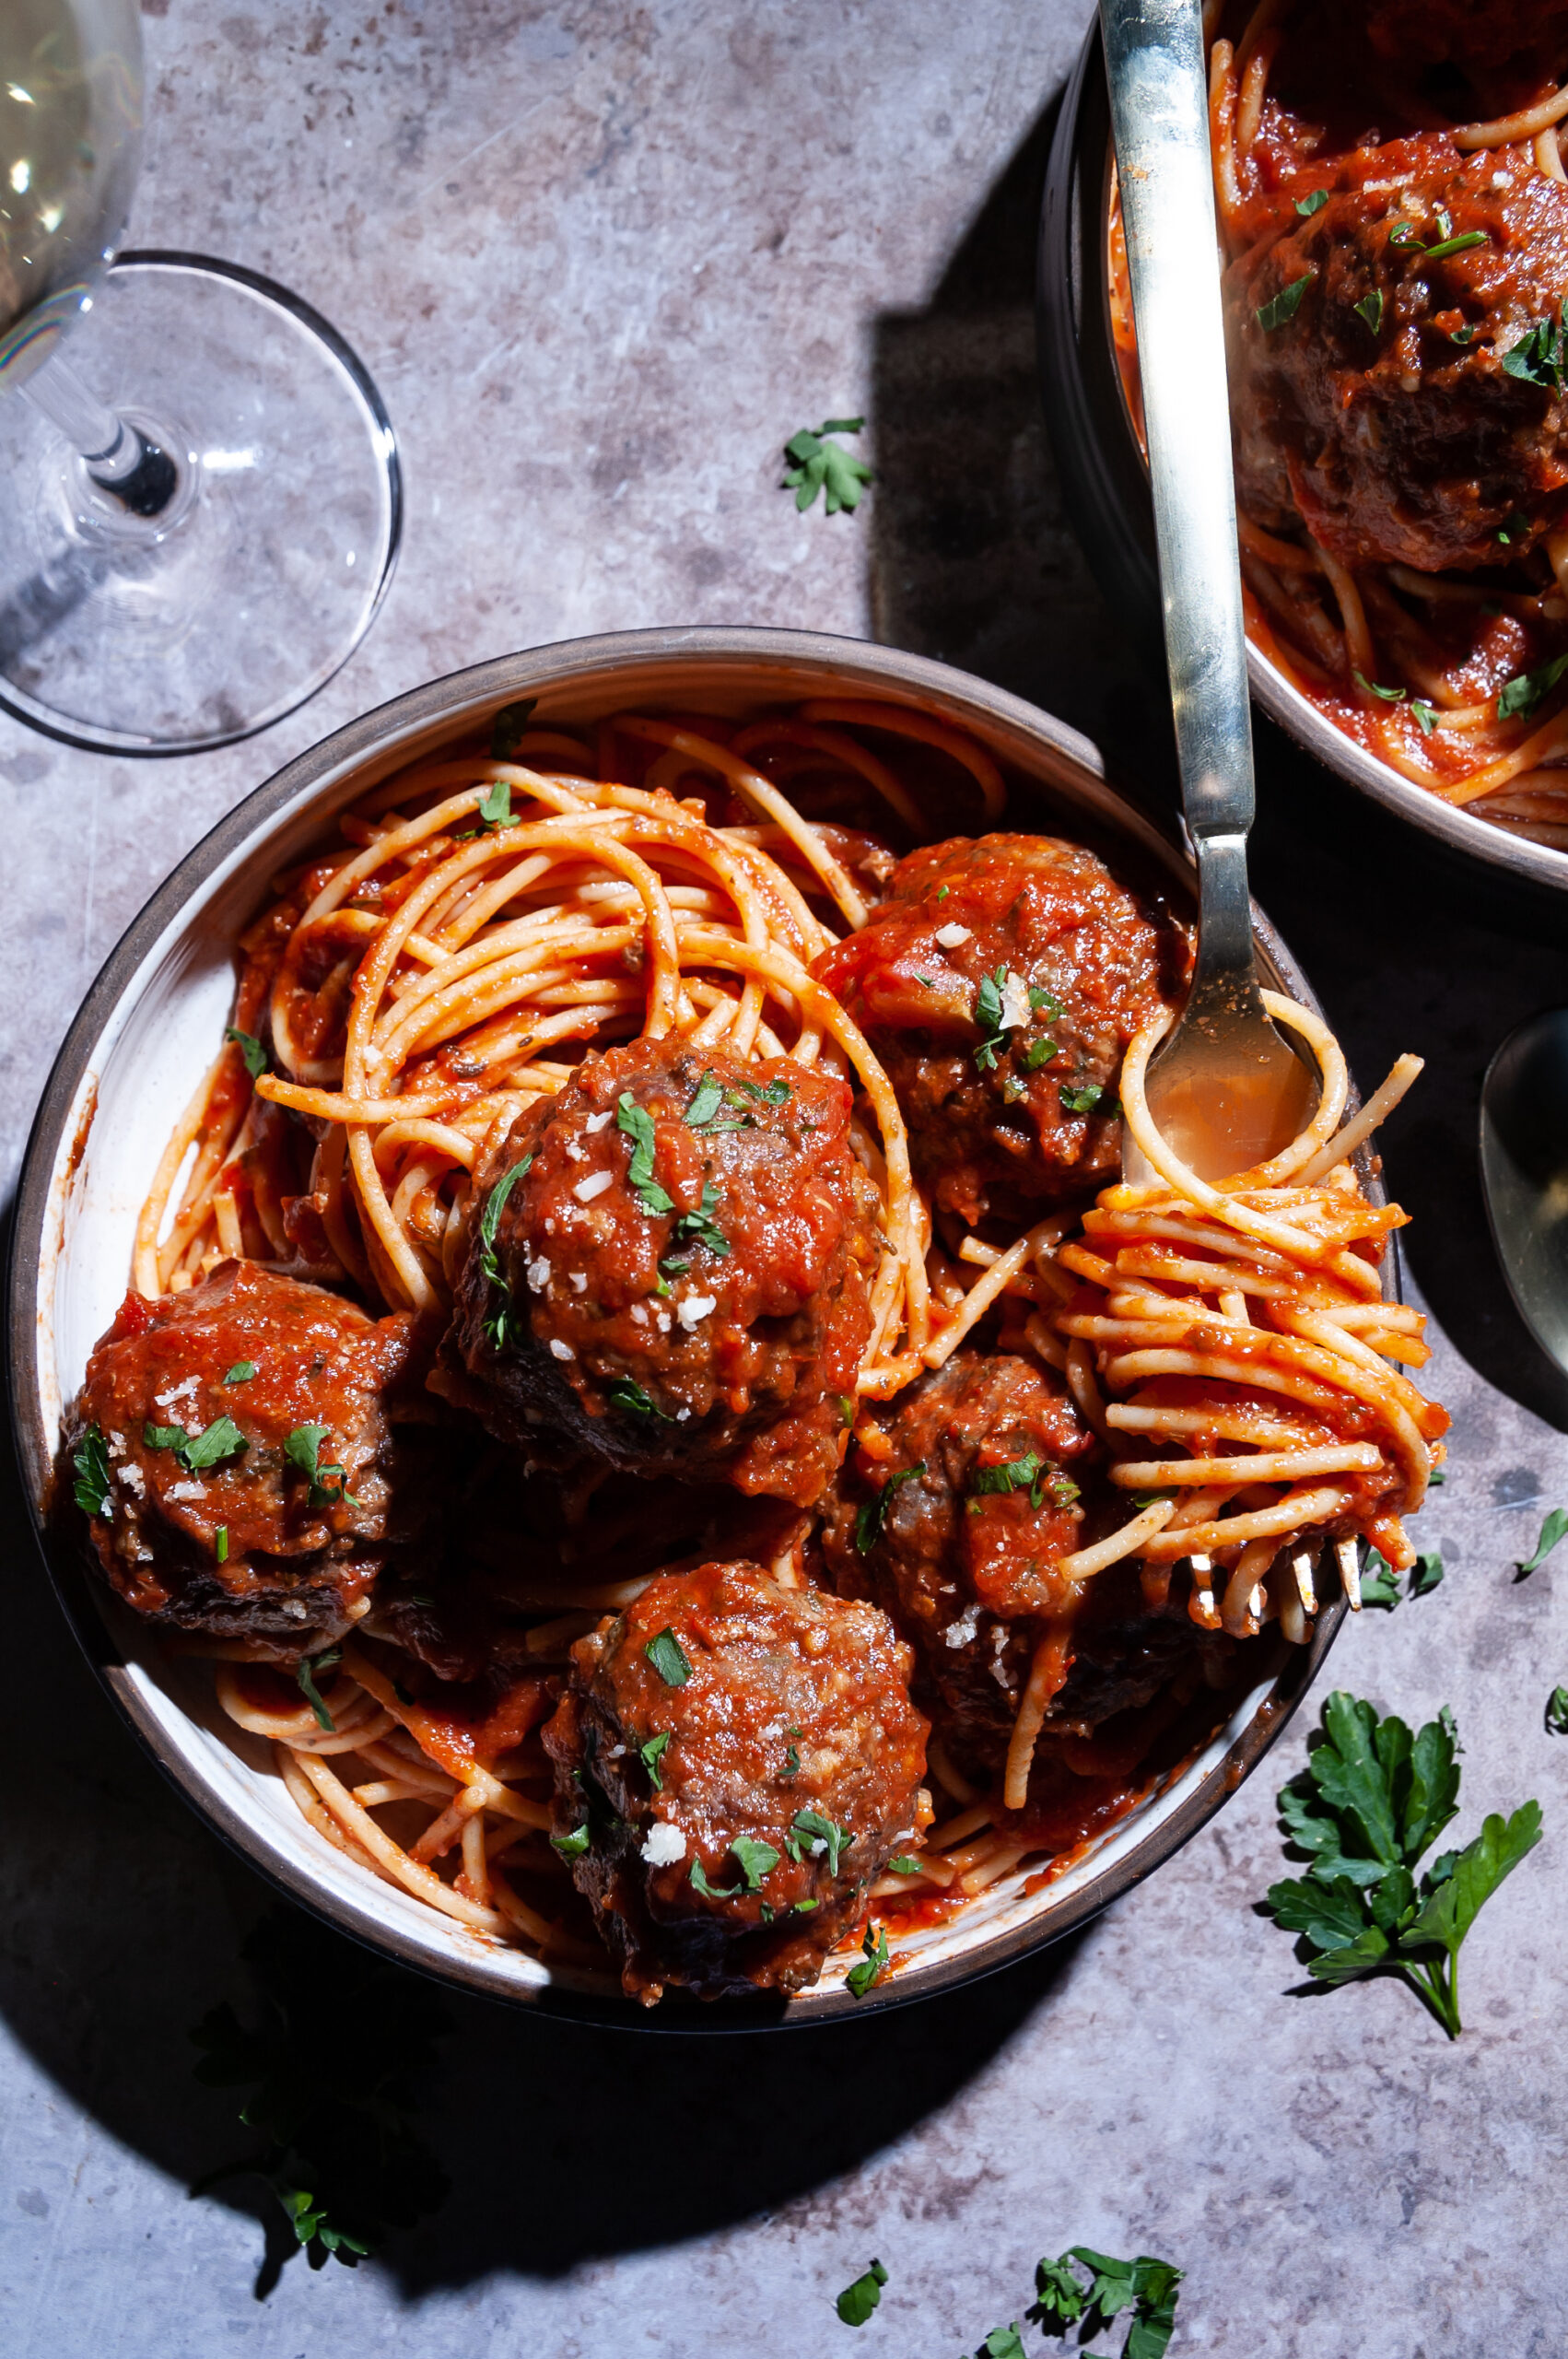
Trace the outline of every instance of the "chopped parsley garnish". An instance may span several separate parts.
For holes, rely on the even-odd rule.
[[[685,1123],[693,1129],[701,1129],[712,1121],[724,1104],[725,1092],[711,1072],[707,1072],[702,1077],[684,1117]]]
[[[888,1969],[890,1959],[885,1929],[879,1924],[874,1928],[868,1923],[862,1941],[863,1962],[851,1967],[846,1977],[846,1987],[857,2000],[862,1997],[880,1981]]]
[[[514,701],[499,709],[493,718],[490,746],[491,759],[507,760],[510,758],[527,730],[537,703],[537,698],[525,698]]]
[[[709,1882],[700,1859],[694,1859],[689,1872],[689,1881],[693,1888],[702,1896],[717,1900],[729,1900],[739,1896],[744,1887],[741,1884],[730,1886],[714,1886]]]
[[[1568,322],[1568,305],[1557,322],[1549,319],[1538,323],[1526,335],[1501,356],[1501,367],[1510,376],[1561,395],[1564,383],[1564,323]]]
[[[510,781],[497,780],[491,783],[486,795],[477,807],[478,827],[475,833],[504,830],[520,825],[521,820],[510,811]]]
[[[296,1671],[296,1683],[308,1701],[322,1731],[328,1734],[335,1734],[335,1725],[317,1686],[315,1673],[327,1672],[341,1661],[341,1648],[332,1647],[314,1656],[302,1659]]]
[[[676,1276],[689,1270],[692,1257],[689,1253],[672,1253],[661,1258],[659,1266],[661,1273],[667,1277]]]
[[[908,1876],[922,1872],[922,1862],[913,1855],[897,1855],[887,1862],[889,1872],[903,1876]]]
[[[737,1078],[734,1087],[758,1101],[776,1107],[788,1102],[791,1095],[790,1086],[780,1077],[776,1077],[766,1086],[758,1085],[744,1078]]]
[[[227,1563],[228,1556],[228,1536],[227,1525],[220,1525],[216,1528],[215,1538],[216,1561],[219,1564]]]
[[[730,1847],[730,1855],[735,1859],[742,1869],[747,1892],[756,1892],[763,1881],[779,1862],[780,1852],[766,1842],[743,1834],[734,1838]]]
[[[1024,2349],[1017,2321],[990,2330],[979,2347],[978,2359],[1025,2359]]]
[[[656,1734],[638,1748],[640,1757],[654,1790],[662,1791],[663,1786],[661,1766],[662,1756],[670,1742],[670,1735],[668,1731]]]
[[[977,1070],[987,1072],[994,1069],[999,1050],[1004,1043],[1003,996],[1007,980],[1007,968],[1000,965],[995,973],[983,976],[977,990],[974,1011],[974,1021],[983,1036],[980,1045],[974,1050],[974,1061]]]
[[[1398,1578],[1378,1550],[1371,1549],[1368,1555],[1361,1584],[1362,1605],[1380,1609],[1393,1609],[1402,1601]],[[1441,1555],[1435,1552],[1422,1553],[1409,1575],[1405,1595],[1412,1599],[1425,1595],[1440,1584],[1445,1574]]]
[[[1047,1035],[1030,1042],[1024,1050],[1022,1062],[1026,1071],[1034,1072],[1059,1053],[1059,1044],[1053,1037]]]
[[[1380,334],[1385,306],[1385,298],[1382,289],[1375,289],[1352,307],[1375,338]]]
[[[828,418],[818,429],[802,429],[784,445],[785,456],[792,463],[784,474],[783,487],[794,489],[797,511],[809,509],[822,491],[827,514],[832,515],[841,509],[852,511],[859,506],[864,486],[872,481],[872,471],[831,437],[846,433],[860,434],[865,422],[862,417],[848,419]]]
[[[112,1502],[106,1441],[103,1432],[95,1423],[87,1427],[72,1460],[76,1477],[73,1493],[78,1508],[89,1516],[109,1517]]]
[[[1163,2359],[1173,2331],[1179,2286],[1185,2273],[1169,2263],[1146,2255],[1124,2261],[1079,2246],[1052,2260],[1042,2259],[1036,2268],[1036,2305],[1032,2316],[1047,2328],[1064,2329],[1087,2319],[1090,2323],[1078,2341],[1094,2339],[1128,2307],[1134,2313],[1123,2359]],[[1085,2289],[1076,2272],[1081,2268],[1093,2281]]]
[[[1067,1012],[1065,1006],[1047,987],[1040,985],[1030,985],[1027,992],[1028,1003],[1034,1013],[1044,1011],[1053,1018],[1063,1017]]]
[[[1309,218],[1325,206],[1328,201],[1328,192],[1320,188],[1313,191],[1305,197],[1294,200],[1294,211],[1304,218]]]
[[[675,1422],[651,1398],[640,1385],[628,1378],[616,1380],[607,1388],[606,1398],[612,1407],[643,1417],[656,1417],[664,1422]]]
[[[266,1050],[255,1037],[232,1026],[226,1028],[225,1039],[239,1046],[246,1068],[252,1080],[259,1078],[269,1070],[269,1062]]]
[[[1550,1510],[1544,1519],[1535,1550],[1527,1560],[1520,1560],[1517,1566],[1518,1578],[1524,1578],[1537,1570],[1568,1533],[1568,1510],[1557,1508]]]
[[[1089,1114],[1097,1109],[1104,1095],[1103,1085],[1089,1083],[1074,1088],[1064,1085],[1059,1089],[1060,1103],[1064,1111],[1076,1114]]]
[[[257,1374],[257,1364],[249,1360],[242,1360],[235,1363],[229,1367],[221,1380],[225,1386],[251,1381]]]
[[[486,1314],[482,1329],[493,1350],[501,1351],[507,1340],[510,1287],[494,1248],[501,1212],[513,1187],[530,1169],[533,1157],[531,1152],[515,1163],[489,1191],[480,1216],[481,1272],[490,1287],[500,1295],[500,1303]]]
[[[294,1428],[284,1442],[285,1458],[308,1476],[310,1486],[309,1504],[313,1507],[319,1505],[345,1505],[358,1508],[362,1503],[346,1491],[346,1470],[339,1463],[320,1463],[320,1449],[330,1430],[325,1425],[307,1424]]]
[[[888,2272],[879,2259],[873,2259],[868,2270],[837,2295],[836,2303],[837,2315],[844,2324],[858,2328],[866,2323],[880,2304],[882,2288],[888,2283]]]
[[[1316,276],[1316,272],[1309,272],[1279,291],[1266,303],[1256,310],[1255,315],[1260,328],[1266,333],[1273,332],[1293,319],[1300,306],[1306,289]]]
[[[1371,1704],[1339,1691],[1329,1696],[1307,1766],[1278,1796],[1288,1841],[1311,1858],[1305,1876],[1272,1885],[1267,1902],[1280,1926],[1303,1936],[1309,1974],[1330,1984],[1380,1972],[1403,1978],[1452,2039],[1462,2030],[1457,1998],[1457,1954],[1483,1904],[1541,1838],[1540,1805],[1530,1800],[1507,1819],[1489,1813],[1479,1835],[1461,1851],[1445,1851],[1416,1881],[1415,1865],[1457,1813],[1460,1778],[1456,1726],[1446,1709],[1415,1734],[1395,1716],[1380,1719]]]
[[[855,1529],[855,1543],[860,1555],[869,1555],[883,1532],[890,1496],[900,1485],[924,1474],[927,1468],[923,1461],[891,1475],[875,1496],[861,1506],[857,1516]]]
[[[852,1846],[852,1834],[815,1810],[808,1808],[796,1813],[785,1846],[792,1859],[799,1862],[802,1855],[802,1840],[815,1857],[826,1855],[829,1873],[837,1876],[841,1853]]]
[[[817,1898],[802,1898],[795,1901],[792,1905],[793,1912],[798,1913],[811,1913],[816,1910],[821,1905]]]
[[[1508,512],[1495,536],[1500,543],[1507,546],[1529,532],[1531,521],[1525,512],[1516,509]],[[1498,612],[1499,608],[1483,606],[1483,612]]]
[[[1476,323],[1468,323],[1449,333],[1449,340],[1457,346],[1467,346],[1473,341],[1477,332]]]
[[[1436,724],[1436,712],[1434,707],[1423,700],[1411,698],[1410,709],[1423,735],[1431,735]]]
[[[719,1209],[720,1201],[717,1188],[711,1181],[704,1184],[698,1211],[680,1215],[673,1224],[673,1236],[677,1240],[690,1239],[720,1257],[727,1257],[731,1249],[728,1239],[717,1226],[713,1216]]]
[[[654,1178],[655,1130],[650,1117],[627,1091],[622,1093],[618,1101],[617,1128],[634,1142],[627,1174],[628,1184],[649,1214],[660,1216],[674,1211],[674,1201]]]
[[[1030,1450],[1014,1460],[973,1470],[968,1489],[973,1496],[1028,1491],[1031,1507],[1037,1512],[1048,1492],[1054,1505],[1068,1505],[1079,1496],[1078,1487],[1057,1465]]]
[[[1568,654],[1554,658],[1532,671],[1515,675],[1504,683],[1498,696],[1497,712],[1499,720],[1532,714],[1555,687],[1568,667]]]
[[[1546,1707],[1544,1719],[1546,1731],[1556,1735],[1568,1734],[1568,1687],[1560,1685],[1552,1691]]]
[[[204,1471],[248,1449],[248,1440],[226,1413],[207,1426],[199,1435],[190,1436],[179,1426],[160,1426],[148,1423],[144,1426],[143,1439],[147,1448],[173,1452],[182,1466],[191,1473]]]
[[[1404,687],[1390,687],[1373,682],[1357,669],[1352,675],[1358,686],[1365,692],[1386,701],[1398,702],[1404,699],[1408,692]]]
[[[673,1630],[668,1626],[645,1644],[643,1652],[665,1684],[673,1688],[682,1687],[691,1677],[692,1667]]]
[[[1425,249],[1425,258],[1429,261],[1443,259],[1489,242],[1487,233],[1479,229],[1447,237],[1438,243]]]
[[[182,1450],[188,1438],[183,1428],[177,1426],[162,1426],[148,1422],[144,1424],[143,1434],[144,1445],[152,1449],[178,1451]]]
[[[562,1858],[571,1860],[582,1856],[589,1848],[591,1837],[591,1825],[586,1821],[565,1837],[551,1836],[550,1839],[552,1846]]]
[[[787,1747],[785,1766],[783,1774],[787,1778],[791,1778],[799,1773],[801,1765],[798,1748],[793,1743]]]

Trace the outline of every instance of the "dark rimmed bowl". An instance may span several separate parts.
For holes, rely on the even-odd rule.
[[[923,658],[818,634],[677,628],[581,640],[503,658],[418,688],[350,724],[291,763],[226,816],[156,893],[107,961],[67,1035],[43,1095],[22,1170],[9,1277],[9,1367],[22,1475],[52,1577],[77,1636],[122,1717],[205,1822],[281,1889],[374,1949],[453,1984],[561,2013],[650,2028],[737,2030],[865,2013],[954,1987],[1071,1932],[1167,1859],[1216,1812],[1268,1750],[1305,1693],[1343,1616],[1343,1600],[1325,1602],[1308,1649],[1259,1641],[1254,1684],[1219,1734],[1059,1879],[1031,1895],[1020,1872],[977,1897],[956,1919],[901,1942],[902,1970],[860,2002],[845,1990],[841,1960],[817,1988],[782,2002],[671,2003],[649,2012],[623,1998],[612,1972],[548,1966],[468,1931],[357,1866],[313,1833],[273,1772],[268,1749],[239,1732],[217,1710],[204,1665],[166,1658],[144,1625],[85,1574],[76,1543],[46,1516],[60,1412],[125,1289],[135,1217],[165,1140],[229,1017],[235,936],[266,894],[268,878],[316,839],[335,811],[375,780],[442,742],[481,729],[498,707],[523,694],[541,699],[548,719],[584,721],[628,707],[731,711],[833,692],[916,708],[970,732],[1026,783],[1032,817],[1112,849],[1186,898],[1190,873],[1180,852],[1106,784],[1094,747],[1062,724],[1005,692]],[[1316,1008],[1307,980],[1264,916],[1254,910],[1260,966],[1275,987]]]
[[[1058,116],[1047,173],[1037,252],[1036,310],[1041,390],[1069,518],[1099,584],[1128,631],[1163,672],[1159,581],[1147,470],[1130,425],[1115,355],[1109,308],[1107,230],[1113,149],[1103,50],[1097,19],[1085,39]],[[1423,837],[1423,873],[1481,900],[1480,914],[1504,921],[1518,911],[1560,929],[1568,881],[1568,853],[1511,835],[1416,784],[1342,734],[1249,642],[1248,669],[1255,701],[1293,744],[1341,782],[1350,794],[1333,799],[1327,822],[1342,832],[1358,797]],[[1399,827],[1379,830],[1398,847]]]

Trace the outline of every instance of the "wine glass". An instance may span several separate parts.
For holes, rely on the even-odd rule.
[[[142,53],[137,0],[0,0],[0,706],[52,734],[89,747],[153,755],[225,745],[269,725],[321,688],[359,643],[391,577],[402,522],[396,440],[374,383],[344,340],[300,299],[241,268],[187,252],[117,252],[141,157]],[[72,329],[81,374],[58,357],[61,339]]]

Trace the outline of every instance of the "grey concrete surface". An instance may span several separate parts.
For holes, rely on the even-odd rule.
[[[0,1735],[0,2344],[12,2359],[368,2359],[392,2347],[462,2359],[819,2359],[851,2349],[936,2359],[1024,2311],[1036,2257],[1074,2243],[1164,2255],[1188,2271],[1174,2350],[1242,2359],[1549,2359],[1568,2345],[1562,1875],[1568,1747],[1542,1733],[1544,1696],[1568,1672],[1568,1552],[1521,1585],[1511,1567],[1568,1487],[1565,1394],[1513,1317],[1490,1253],[1475,1177],[1475,1095],[1489,1050],[1527,1012],[1568,996],[1562,931],[1429,874],[1408,840],[1375,830],[1267,743],[1258,889],[1312,973],[1364,1077],[1410,1045],[1430,1066],[1385,1142],[1392,1184],[1415,1215],[1410,1269],[1439,1320],[1437,1384],[1457,1413],[1451,1478],[1425,1520],[1449,1567],[1441,1590],[1347,1633],[1331,1676],[1415,1719],[1452,1703],[1465,1741],[1465,1817],[1539,1795],[1548,1838],[1487,1911],[1465,1953],[1466,2035],[1452,2048],[1396,1987],[1296,1998],[1291,1944],[1254,1911],[1281,1861],[1271,1796],[1305,1754],[1305,1720],[1201,1838],[1068,1949],[896,2019],[783,2040],[708,2043],[585,2034],[455,2000],[427,2130],[456,2186],[443,2212],[356,2273],[268,2259],[264,2203],[239,2183],[193,2201],[186,2189],[243,2144],[226,2096],[193,2084],[188,2026],[237,1983],[235,1950],[263,1895],[167,1790],[109,1715],[51,1602],[6,1468],[3,1520],[9,1698]],[[1165,758],[1161,716],[1067,534],[1034,391],[1030,291],[1043,125],[1082,30],[1083,2],[783,0],[451,0],[292,10],[245,0],[148,0],[152,129],[134,239],[212,252],[280,276],[344,329],[379,378],[404,441],[411,509],[401,569],[370,639],[321,698],[261,740],[214,757],[142,766],[71,752],[0,721],[7,931],[0,973],[0,1121],[7,1191],[54,1044],[117,931],[203,828],[290,754],[380,698],[486,654],[584,631],[685,619],[813,625],[914,645],[1023,689],[1097,736],[1130,783],[1157,789]],[[865,408],[880,481],[857,518],[798,517],[776,486],[776,447],[799,424]],[[882,2310],[856,2341],[831,2298],[876,2252],[891,2271]]]

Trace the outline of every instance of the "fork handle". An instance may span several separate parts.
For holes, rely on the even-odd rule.
[[[1218,836],[1246,837],[1254,817],[1254,775],[1216,224],[1199,0],[1100,0],[1153,486],[1167,659],[1186,817],[1196,842]]]

